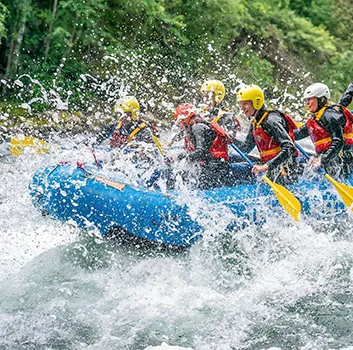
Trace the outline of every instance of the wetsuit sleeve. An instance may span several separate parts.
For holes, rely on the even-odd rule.
[[[332,141],[331,145],[327,150],[322,153],[321,158],[321,162],[325,165],[329,161],[338,155],[338,154],[342,149],[344,145],[344,141],[343,130],[345,123],[345,118],[343,114],[333,109],[327,109],[324,114],[321,118],[320,121],[322,125],[325,129],[331,135]]]
[[[179,129],[172,137],[170,141],[174,143],[175,142],[177,142],[183,139],[184,135],[184,131]]]
[[[235,117],[233,114],[234,113],[226,112],[225,112],[222,117],[221,117],[217,123],[217,124],[221,126],[223,130],[227,132],[227,133],[232,139],[235,138],[237,130],[236,118]]]
[[[245,141],[241,141],[234,139],[233,138],[233,143],[245,153],[250,153],[254,148],[256,146],[255,143],[252,131],[252,127],[251,127],[246,137]]]
[[[348,87],[347,89],[341,98],[339,104],[345,107],[349,106],[351,104],[353,97],[353,82],[351,82]]]
[[[285,119],[276,113],[270,113],[267,118],[263,124],[264,130],[280,145],[281,149],[278,155],[274,158],[267,162],[269,169],[276,167],[290,158],[296,151],[294,144],[287,131],[287,124]]]
[[[117,122],[115,121],[103,127],[96,137],[96,141],[93,144],[93,146],[95,146],[99,145],[104,141],[109,138],[113,135],[117,125]]]
[[[309,134],[306,122],[304,125],[299,128],[294,130],[294,136],[296,140],[300,140],[304,138],[309,137]]]
[[[195,151],[189,153],[187,157],[189,161],[201,161],[210,160],[212,157],[209,151],[212,145],[212,143],[215,138],[216,134],[213,129],[206,125],[202,123],[197,123],[192,126],[192,133],[194,137],[195,144]]]

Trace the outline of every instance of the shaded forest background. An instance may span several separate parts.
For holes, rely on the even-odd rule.
[[[256,83],[265,88],[267,97],[288,96],[287,100],[280,101],[294,106],[307,84],[318,81],[329,84],[336,101],[353,77],[353,32],[350,28],[353,22],[353,13],[350,0],[115,0],[0,0],[0,91],[2,95],[0,110],[16,114],[41,113],[46,110],[54,109],[69,110],[75,113],[110,112],[115,99],[126,93],[135,94],[140,100],[145,109],[160,113],[171,110],[180,102],[198,100],[200,83],[207,78],[223,79],[227,89],[226,100],[235,105],[234,92],[239,83]]]

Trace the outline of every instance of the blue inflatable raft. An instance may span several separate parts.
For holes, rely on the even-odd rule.
[[[211,216],[210,212],[198,213],[197,217],[193,216],[192,204],[185,204],[180,198],[180,193],[173,191],[164,192],[135,187],[115,179],[109,178],[101,174],[94,168],[75,167],[68,164],[59,165],[40,169],[34,174],[30,187],[30,191],[34,205],[43,213],[60,220],[74,222],[81,228],[96,227],[103,237],[112,231],[125,232],[137,237],[151,241],[176,246],[189,246],[202,237],[204,229],[200,215]],[[246,184],[203,191],[193,191],[194,198],[201,198],[204,202],[217,207],[221,211],[226,208],[234,218],[226,229],[232,230],[250,222],[262,222],[269,215],[283,215],[288,221],[292,220],[279,204],[270,187],[261,181],[256,184]],[[322,216],[347,212],[347,209],[341,201],[332,185],[322,177],[318,177],[312,180],[303,180],[298,183],[286,187],[301,201],[303,216]],[[347,183],[353,184],[352,177]]]

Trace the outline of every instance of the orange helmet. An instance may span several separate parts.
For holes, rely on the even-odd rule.
[[[180,121],[183,124],[189,124],[192,117],[197,115],[197,110],[195,106],[191,104],[188,103],[184,103],[184,104],[179,105],[176,109],[174,116],[175,119]]]

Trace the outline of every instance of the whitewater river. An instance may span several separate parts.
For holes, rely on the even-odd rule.
[[[87,349],[91,350],[188,349],[216,350],[242,349],[353,349],[353,248],[351,222],[328,221],[293,224],[286,216],[274,218],[269,208],[268,221],[261,229],[251,226],[239,232],[225,233],[224,228],[230,219],[226,208],[205,208],[205,238],[189,249],[182,251],[170,251],[109,243],[67,224],[60,223],[39,214],[31,203],[27,187],[36,168],[65,157],[64,155],[34,157],[28,154],[15,158],[6,155],[0,158],[0,349]]]

